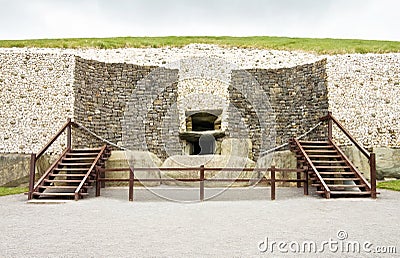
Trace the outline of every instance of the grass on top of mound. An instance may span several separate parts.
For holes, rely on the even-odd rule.
[[[0,47],[6,48],[15,47],[61,48],[93,48],[104,49],[127,48],[141,48],[154,47],[156,48],[168,46],[175,47],[182,47],[189,44],[194,43],[214,44],[229,47],[254,48],[264,49],[287,50],[297,50],[322,54],[370,53],[381,53],[400,52],[400,42],[396,41],[361,40],[355,39],[301,38],[279,37],[260,36],[254,37],[230,37],[226,36],[220,37],[181,36],[183,37],[173,36],[166,37],[126,37],[104,38],[77,38],[55,39],[17,40],[0,40]]]
[[[26,192],[28,192],[28,188],[26,187],[0,187],[0,196],[4,196],[9,195],[18,194]]]
[[[377,187],[378,188],[390,190],[396,191],[400,191],[400,180],[390,180],[392,181],[388,181],[378,182]]]

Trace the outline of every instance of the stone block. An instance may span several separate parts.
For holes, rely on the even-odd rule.
[[[221,147],[221,155],[230,156],[234,156],[246,158],[252,158],[252,143],[250,139],[243,139],[227,138],[222,140]]]
[[[156,168],[162,166],[162,161],[155,155],[153,153],[141,151],[112,151],[112,154],[106,163],[106,168],[127,168],[131,166],[135,168]],[[158,170],[156,171],[134,171],[135,178],[139,179],[160,179],[160,174]],[[107,173],[106,178],[129,178],[129,171],[125,172],[111,172]],[[147,186],[155,186],[160,185],[160,181],[154,182],[140,182],[140,184]],[[122,182],[113,182],[111,183],[107,183],[107,185],[114,186],[125,186],[129,184]]]
[[[202,165],[206,167],[219,168],[252,168],[256,165],[253,161],[245,157],[230,156],[224,155],[177,155],[169,157],[160,167],[185,168],[191,167],[198,168]],[[206,182],[204,187],[227,187],[232,185],[235,186],[246,186],[251,185],[248,182],[231,184],[237,178],[258,178],[258,173],[238,171],[236,172],[230,172],[221,170],[219,171],[205,171],[205,178],[225,178],[232,179],[232,182]],[[170,178],[174,179],[185,178],[199,178],[199,168],[193,171],[179,170],[173,171],[161,171],[161,178]],[[199,187],[199,182],[183,182],[178,180],[171,182],[164,182],[162,184],[184,186],[192,186]]]

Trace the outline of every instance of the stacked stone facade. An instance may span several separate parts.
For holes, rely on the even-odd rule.
[[[330,110],[363,145],[370,147],[400,147],[399,108],[400,54],[390,54],[342,55],[322,57],[302,53],[260,50],[223,49],[213,46],[197,46],[181,49],[97,50],[13,49],[0,49],[0,117],[0,153],[25,153],[38,152],[63,124],[69,116],[100,136],[119,145],[138,150],[150,150],[162,158],[182,153],[182,143],[178,133],[185,130],[185,111],[194,111],[200,108],[199,103],[215,103],[222,111],[222,129],[227,137],[251,139],[255,159],[258,153],[285,142],[291,137],[301,134],[318,122],[318,118]],[[192,54],[201,60],[196,63],[205,66],[209,65],[201,61],[204,57],[214,56],[234,65],[220,65],[217,74],[188,73],[185,68],[190,62],[180,66],[178,61],[189,58]],[[74,145],[87,147],[101,144],[98,140],[78,129],[74,129]],[[197,100],[188,98],[190,90],[216,95],[216,99],[202,97]],[[51,147],[50,152],[59,152],[65,145],[65,135]],[[325,131],[316,131],[310,137],[318,138],[324,135]],[[335,138],[341,143],[346,143],[342,135],[335,133]],[[176,63],[168,64],[169,59]],[[212,92],[208,87],[215,88]]]

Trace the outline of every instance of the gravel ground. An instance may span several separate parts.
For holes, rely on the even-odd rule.
[[[327,200],[313,195],[303,197],[302,189],[290,188],[277,188],[277,200],[273,201],[269,200],[269,188],[260,187],[251,189],[241,188],[230,189],[212,200],[199,203],[183,203],[166,201],[141,188],[135,190],[136,202],[127,202],[127,189],[105,188],[99,198],[88,198],[77,202],[73,201],[63,204],[26,204],[26,196],[20,195],[0,197],[0,257],[264,257],[271,256],[270,248],[264,253],[259,250],[259,243],[267,238],[271,241],[302,244],[306,241],[314,241],[320,246],[323,241],[337,241],[343,243],[358,241],[362,244],[367,241],[371,242],[373,248],[380,246],[396,246],[397,254],[381,255],[387,257],[394,257],[400,253],[400,233],[399,229],[400,193],[382,190],[378,200],[356,198]],[[302,257],[377,257],[379,254],[353,253],[330,252],[328,246],[323,253],[302,253]],[[177,189],[159,187],[154,189],[163,195],[198,196],[198,189]],[[340,229],[346,231],[348,238],[342,241],[338,240],[337,234]],[[275,246],[272,256],[284,256]],[[218,189],[206,189],[206,196],[219,191]],[[290,251],[287,256],[300,256]],[[260,245],[262,250],[266,245]]]

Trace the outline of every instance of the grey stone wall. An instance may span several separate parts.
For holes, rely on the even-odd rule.
[[[75,101],[74,104],[75,111],[74,116],[75,121],[80,123],[98,135],[115,143],[120,143],[122,139],[122,129],[121,122],[128,100],[132,95],[138,81],[148,75],[153,67],[138,66],[130,64],[121,64],[105,63],[92,60],[88,60],[76,57],[74,88]],[[81,147],[97,146],[102,143],[98,140],[89,136],[81,130],[74,130],[74,145]]]
[[[155,154],[162,159],[166,159],[169,155],[181,154],[182,150],[179,138],[179,118],[177,106],[177,90],[178,70],[162,68],[158,68],[153,70],[146,78],[138,82],[137,86],[129,100],[127,108],[124,117],[124,126],[123,145],[134,151],[149,151]]]
[[[160,159],[165,159],[169,156],[182,154],[183,147],[179,138],[180,123],[177,103],[178,95],[178,70],[126,64],[105,63],[76,57],[74,90],[75,94],[75,120],[105,139],[133,150],[154,152]],[[229,89],[228,126],[227,137],[251,139],[253,156],[256,161],[260,153],[288,141],[289,138],[300,135],[317,123],[319,118],[327,113],[328,106],[325,65],[326,59],[318,62],[290,68],[236,70],[232,71]],[[75,128],[74,133],[76,146],[83,147],[101,145],[100,141]],[[319,138],[324,135],[324,130],[312,134],[312,138]]]
[[[230,87],[230,100],[233,105],[239,112],[246,125],[251,129],[248,136],[252,141],[255,158],[257,157],[257,150],[263,151],[268,147],[273,147],[272,141],[278,145],[285,143],[291,138],[301,135],[319,122],[319,118],[327,114],[329,105],[328,104],[327,76],[326,71],[326,59],[314,63],[297,66],[292,68],[270,69],[249,69],[245,71],[233,71],[232,76],[232,87]],[[241,118],[231,113],[229,116],[229,132],[239,132],[237,124]],[[326,133],[325,127],[321,127],[307,137],[310,139],[319,139],[325,137]],[[260,140],[266,144],[261,148]],[[265,140],[260,138],[265,136]]]
[[[75,109],[74,119],[101,137],[119,145],[126,147],[132,150],[151,151],[165,159],[166,155],[165,145],[173,152],[178,150],[179,137],[177,131],[171,132],[170,128],[174,127],[178,131],[179,125],[177,111],[173,104],[176,103],[176,91],[177,70],[120,63],[105,63],[92,60],[88,60],[76,57],[74,89],[75,99],[74,105]],[[76,128],[73,132],[74,146],[81,147],[98,146],[105,143]],[[163,131],[167,137],[162,137]]]

